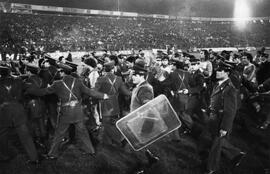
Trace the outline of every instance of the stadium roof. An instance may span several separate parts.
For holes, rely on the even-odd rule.
[[[223,17],[228,18],[233,17],[234,11],[234,4],[236,0],[6,0],[6,2],[13,2],[30,4],[39,5],[45,5],[65,7],[82,8],[94,9],[101,10],[110,10],[117,11],[118,9],[121,11],[134,12],[150,14],[164,14],[185,16],[214,17]],[[251,8],[252,13],[251,17],[263,17],[270,16],[270,0],[242,0],[247,2]]]

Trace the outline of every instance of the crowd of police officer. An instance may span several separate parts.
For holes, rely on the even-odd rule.
[[[131,79],[134,74],[134,67],[142,67],[143,70],[147,70],[146,80],[153,88],[155,97],[161,94],[166,95],[184,125],[178,131],[174,132],[172,137],[173,141],[179,141],[182,134],[191,134],[195,136],[199,143],[202,151],[208,148],[207,173],[213,173],[219,170],[219,163],[222,152],[232,161],[234,166],[238,166],[246,153],[231,144],[229,138],[235,118],[244,103],[254,107],[255,111],[263,115],[257,121],[257,129],[266,130],[270,124],[270,115],[268,98],[268,91],[270,91],[270,61],[263,48],[254,56],[248,52],[242,51],[235,53],[228,51],[217,53],[210,50],[202,50],[199,57],[183,52],[166,52],[158,51],[154,58],[148,59],[142,51],[135,55],[110,55],[106,53],[99,57],[94,54],[89,54],[82,57],[79,63],[73,63],[71,53],[67,58],[61,57],[57,60],[44,53],[39,59],[34,53],[29,57],[21,57],[18,61],[12,60],[1,61],[0,70],[0,161],[8,161],[14,156],[9,147],[10,132],[16,132],[29,158],[29,164],[36,164],[41,161],[36,149],[43,149],[45,159],[56,159],[60,154],[62,146],[76,137],[76,141],[82,150],[82,154],[93,157],[95,153],[92,134],[98,130],[97,138],[100,144],[107,144],[122,147],[126,144],[114,123],[129,112],[129,105],[132,90],[135,86]],[[210,146],[206,147],[203,136],[209,136]],[[149,160],[157,158],[150,153]]]

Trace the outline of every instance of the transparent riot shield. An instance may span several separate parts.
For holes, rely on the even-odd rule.
[[[132,112],[126,116],[121,119],[117,121],[116,125],[117,127],[125,138],[135,151],[139,151],[149,145],[161,138],[167,135],[181,126],[181,122],[178,117],[165,95],[160,95]]]

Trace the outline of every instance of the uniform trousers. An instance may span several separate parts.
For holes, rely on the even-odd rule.
[[[241,150],[238,148],[232,145],[229,141],[229,133],[231,132],[228,132],[226,136],[220,137],[219,129],[220,130],[221,129],[219,123],[220,123],[221,115],[218,113],[214,113],[210,114],[211,119],[208,120],[208,130],[210,134],[211,142],[212,145],[209,153],[208,160],[207,169],[210,170],[215,171],[219,170],[221,155],[222,153],[227,159],[231,160],[235,157],[239,155],[240,155]]]
[[[13,129],[15,129],[24,148],[31,161],[34,161],[38,159],[38,157],[36,149],[29,131],[27,126],[26,125],[26,114],[23,107],[20,103],[14,102],[11,103],[6,103],[1,105],[0,108],[0,155],[1,153],[0,159],[5,160],[9,158],[9,145],[9,132]]]
[[[83,149],[85,153],[88,153],[92,154],[96,152],[95,151],[91,141],[87,130],[85,125],[83,121],[78,121],[80,122],[72,123],[59,122],[58,126],[56,129],[52,145],[50,150],[48,154],[50,156],[58,157],[59,155],[59,149],[61,146],[63,142],[63,140],[67,134],[69,129],[68,129],[71,124],[74,124],[75,128],[75,134],[81,145],[82,151]]]
[[[222,154],[228,159],[231,161],[232,160],[237,156],[240,155],[241,150],[230,143],[227,136],[223,137],[219,137],[215,136],[217,137],[213,137],[213,143],[209,154],[207,168],[210,172],[210,170],[215,171],[219,170],[221,155]]]
[[[102,125],[103,125],[101,133],[101,138],[103,143],[113,145],[111,144],[121,145],[121,141],[124,140],[124,139],[120,132],[117,128],[116,126],[116,122],[119,118],[117,114],[116,116],[104,116],[102,119]]]
[[[28,155],[30,160],[32,161],[36,161],[38,158],[37,152],[31,136],[26,125],[24,124],[15,128],[21,142],[21,143],[26,151],[27,155]],[[8,133],[10,130],[10,128],[0,128],[0,143],[1,153],[0,153],[2,157],[0,157],[1,160],[5,160],[9,158],[9,153],[8,155],[9,149],[9,145],[8,141],[9,137],[8,138]]]

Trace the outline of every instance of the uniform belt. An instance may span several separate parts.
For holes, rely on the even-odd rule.
[[[73,107],[77,105],[78,103],[79,105],[79,101],[77,100],[73,100],[62,104],[62,106],[68,106]]]
[[[184,90],[179,90],[175,92],[178,94],[182,94],[189,95],[187,94],[189,93],[185,94],[184,91]]]

